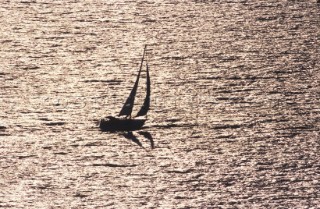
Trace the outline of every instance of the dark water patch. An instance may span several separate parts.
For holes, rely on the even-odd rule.
[[[184,170],[169,170],[165,172],[169,173],[173,173],[182,174],[186,174],[191,173],[195,171],[194,169],[188,169]]]
[[[38,114],[42,114],[46,112],[38,111],[27,110],[23,110],[19,112],[22,114],[31,114],[29,115]]]
[[[0,208],[14,208],[15,206],[15,204],[11,204],[5,203],[5,204],[0,202]]]
[[[46,121],[51,121],[49,118],[45,117],[40,117],[39,120]]]
[[[67,155],[69,153],[65,152],[55,152],[52,154],[59,155]]]
[[[78,192],[74,195],[73,194],[74,197],[85,198],[91,195],[88,194],[85,194]]]
[[[199,76],[199,81],[200,79],[207,80],[220,80],[224,78],[221,76]]]
[[[45,125],[50,126],[62,126],[66,124],[66,122],[63,122],[59,121],[57,122],[52,122],[44,123]]]
[[[29,65],[25,66],[19,66],[20,69],[27,70],[36,70],[40,68],[39,66],[33,65]]]
[[[83,146],[87,147],[91,147],[100,146],[102,145],[101,142],[89,142],[83,145]]]
[[[5,40],[1,40],[0,43],[5,44],[5,43],[9,43],[13,42],[13,40],[7,39]]]
[[[242,127],[244,125],[239,125],[235,124],[233,125],[217,125],[210,128],[213,129],[218,129],[216,130],[221,129],[238,129]]]
[[[279,19],[279,17],[277,16],[268,16],[266,17],[257,17],[256,20],[257,21],[263,22],[272,21]]]
[[[313,125],[303,125],[305,126],[301,125],[303,126],[296,126],[284,127],[280,127],[276,129],[279,130],[286,130],[286,129],[299,132],[299,131],[303,131],[308,130],[310,131],[314,130],[318,130],[316,129],[319,128]]]
[[[171,119],[167,119],[166,122],[174,123],[177,122],[181,121],[183,119],[177,119],[173,118]]]
[[[230,100],[230,97],[217,97],[216,100],[226,101]],[[219,93],[231,93],[231,91],[222,91]]]
[[[227,94],[235,93],[248,92],[255,91],[258,89],[252,88],[244,88],[242,89],[225,89],[216,91],[216,93],[220,93]],[[236,98],[230,98],[228,99],[234,100],[238,99]],[[225,100],[223,99],[219,98],[222,100]]]
[[[107,163],[93,163],[92,166],[100,166],[107,167],[111,167],[118,168],[116,167],[122,168],[131,167],[135,167],[139,165],[133,164],[123,164]]]
[[[48,183],[48,184],[34,185],[30,185],[31,188],[42,190],[51,189],[54,187]]]
[[[17,159],[22,159],[29,158],[38,157],[35,155],[21,155],[17,156],[19,158]]]
[[[50,146],[48,146],[46,145],[41,148],[50,150],[54,147]]]
[[[219,61],[222,62],[228,62],[235,61],[241,58],[242,57],[234,56],[221,56],[220,58],[219,56]]]
[[[35,39],[40,39],[49,40],[53,40],[57,41],[66,39],[71,38],[67,36],[49,36],[47,37],[35,37]],[[46,56],[47,57],[55,57],[53,56],[48,56],[50,55]]]
[[[153,23],[157,22],[157,20],[149,18],[146,19],[141,22],[144,23]]]
[[[220,135],[215,138],[220,139],[234,139],[237,137],[233,135]]]
[[[113,85],[117,84],[119,84],[123,81],[120,80],[117,80],[113,79],[107,80],[91,79],[89,80],[85,80],[82,82],[89,83],[104,83],[115,84]]]
[[[183,60],[190,59],[190,57],[176,56],[168,56],[166,57],[162,57],[162,59],[169,60]]]

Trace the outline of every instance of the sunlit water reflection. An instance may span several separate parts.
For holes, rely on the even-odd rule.
[[[302,3],[295,1],[226,1],[97,1],[5,1],[1,3],[0,72],[1,87],[0,156],[0,207],[39,208],[60,207],[64,208],[111,207],[119,208],[152,207],[163,208],[204,207],[314,207],[320,204],[318,199],[319,183],[319,88],[319,4],[312,0]],[[145,129],[132,135],[101,133],[97,127],[97,122],[101,117],[117,114],[131,89],[139,66],[144,44],[148,44],[148,58],[152,83],[152,106]],[[144,95],[144,88],[138,91],[137,103],[141,105]]]

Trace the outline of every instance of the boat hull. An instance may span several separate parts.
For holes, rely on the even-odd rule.
[[[112,132],[123,131],[131,131],[138,130],[142,128],[146,120],[147,119],[127,119],[111,118],[113,119],[103,118],[105,119],[101,119],[100,122],[99,126],[102,131]]]

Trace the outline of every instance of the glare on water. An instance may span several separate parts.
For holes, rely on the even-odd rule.
[[[185,1],[99,1],[78,1],[17,0],[1,2],[0,41],[0,80],[1,84],[0,93],[0,207],[9,208],[138,208],[174,208],[247,207],[259,208],[286,207],[299,208],[320,206],[318,197],[319,185],[319,113],[320,109],[319,24],[319,4],[312,0],[303,2],[293,1],[209,1],[205,0]],[[148,44],[147,58],[150,68],[151,84],[151,108],[144,129],[130,133],[104,133],[99,130],[97,124],[101,117],[118,114],[134,83],[139,68],[144,44]],[[138,106],[142,104],[145,93],[145,73],[141,79],[136,101]]]

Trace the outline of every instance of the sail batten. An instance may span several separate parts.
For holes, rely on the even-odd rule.
[[[150,106],[150,101],[151,85],[149,73],[149,69],[148,64],[146,68],[147,74],[147,79],[146,83],[147,87],[146,92],[146,96],[143,104],[141,108],[137,114],[136,117],[142,116],[146,115],[149,110]]]
[[[141,74],[142,66],[144,59],[146,48],[146,46],[145,46],[142,59],[141,62],[139,72],[136,79],[134,86],[129,95],[129,96],[123,106],[119,114],[119,116],[131,116],[132,110],[133,110],[134,102],[138,86],[139,82],[140,74]]]

